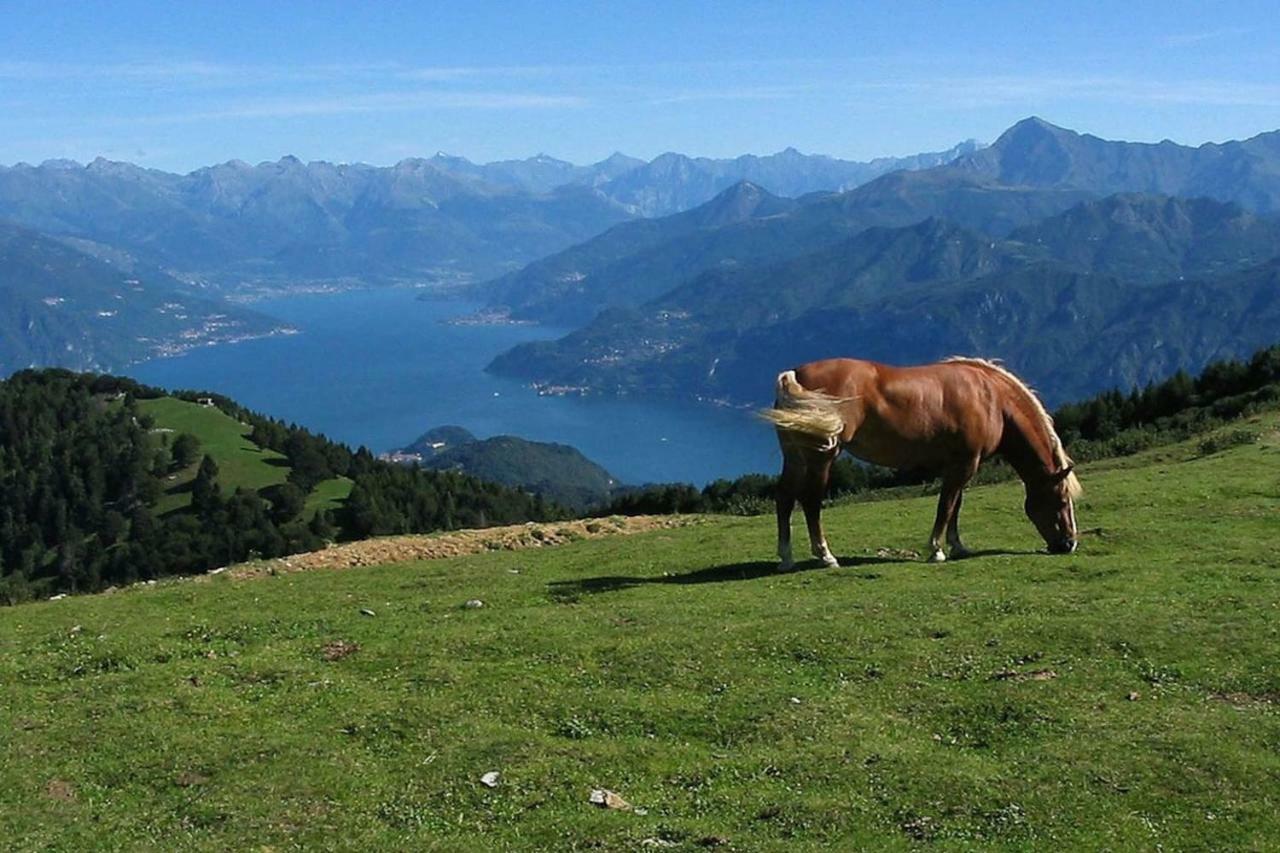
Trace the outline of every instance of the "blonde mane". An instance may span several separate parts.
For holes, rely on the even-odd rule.
[[[1030,386],[997,361],[973,357],[954,356],[942,359],[942,363],[955,363],[971,365],[989,370],[1003,377],[1023,393],[1049,436],[1053,457],[1060,470],[1070,467],[1074,463],[1067,454],[1057,433],[1051,416],[1045,408],[1038,395]],[[1078,497],[1084,492],[1073,471],[1066,479],[1067,492],[1073,498]]]

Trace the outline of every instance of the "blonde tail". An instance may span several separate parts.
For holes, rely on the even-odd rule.
[[[783,431],[803,433],[823,439],[826,446],[833,447],[838,443],[838,438],[844,427],[844,421],[838,409],[845,400],[822,392],[805,389],[797,380],[794,369],[780,373],[777,379],[775,404],[773,408],[759,411],[759,415]]]

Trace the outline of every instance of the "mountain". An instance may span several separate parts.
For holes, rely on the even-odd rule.
[[[516,318],[563,324],[581,324],[605,307],[634,307],[712,271],[776,264],[830,247],[872,227],[904,227],[932,217],[943,217],[964,226],[998,236],[1091,198],[1081,190],[1040,189],[979,184],[965,175],[944,169],[919,172],[897,172],[843,194],[814,194],[798,200],[779,200],[752,184],[738,184],[701,207],[669,217],[626,223],[588,242],[542,260],[478,288],[494,308],[506,309]],[[768,204],[741,204],[737,198],[766,199]]]
[[[578,320],[601,306],[634,306],[711,270],[748,264],[771,264],[823,248],[872,226],[901,227],[934,216],[1000,238],[1085,202],[1125,192],[1200,197],[1242,207],[1242,216],[1270,213],[1280,199],[1280,132],[1262,134],[1245,141],[1189,147],[1167,142],[1155,145],[1102,140],[1030,118],[1011,126],[990,148],[970,151],[934,168],[894,171],[846,192],[811,195],[797,200],[792,210],[704,229],[614,229],[605,254],[598,243],[575,247],[507,277],[485,293],[521,317],[552,321]],[[1203,212],[1175,202],[1164,225],[1152,225],[1185,242],[1199,239],[1195,218],[1219,216],[1211,204],[1202,201]],[[673,156],[664,160],[664,168],[683,174],[693,169],[692,163]],[[1244,243],[1271,226],[1240,221]],[[1115,201],[1110,209],[1081,215],[1121,217],[1123,201]],[[1081,230],[1083,221],[1056,223]],[[1061,245],[1072,238],[1053,238]]]
[[[1233,203],[1203,198],[1188,199],[1126,192],[1084,204],[1011,233],[1010,239],[1037,246],[1075,268],[1113,275],[1133,281],[1158,281],[1186,275],[1214,275],[1255,265],[1280,254],[1280,221],[1251,214]]]
[[[301,161],[291,156],[254,165],[235,160],[180,175],[99,158],[86,166],[64,160],[0,168],[0,217],[30,228],[126,252],[175,273],[221,286],[316,279],[404,280],[455,285],[498,276],[590,238],[623,221],[655,212],[670,213],[705,202],[743,177],[753,175],[786,195],[843,187],[900,164],[917,167],[974,147],[969,145],[946,152],[859,164],[789,151],[767,157],[749,156],[720,161],[667,155],[649,164],[619,153],[584,167],[546,156],[479,164],[448,155],[407,159],[388,167]],[[666,166],[672,157],[693,163],[686,180]],[[666,199],[660,206],[635,200],[654,192]]]
[[[1247,209],[1263,213],[1280,210],[1280,131],[1265,132],[1246,140],[1204,144],[1195,148],[1166,141],[1154,144],[1112,141],[1058,127],[1034,116],[1020,121],[1003,133],[990,147],[959,157],[949,167],[984,181],[1013,186],[1071,188],[1103,195],[1130,192],[1209,198],[1237,203]]]
[[[896,363],[923,363],[958,353],[999,356],[1020,375],[1034,384],[1051,404],[1114,387],[1127,389],[1165,378],[1180,369],[1196,372],[1215,359],[1243,356],[1276,342],[1280,311],[1280,258],[1220,277],[1138,287],[1110,276],[1074,272],[1050,265],[1033,266],[1019,272],[992,276],[943,294],[921,292],[861,309],[814,311],[782,325],[752,329],[720,352],[719,392],[740,399],[766,396],[773,365],[782,367],[840,353]]]
[[[614,393],[654,393],[752,402],[768,394],[765,378],[795,363],[840,354],[897,362],[928,361],[958,352],[1003,357],[1039,384],[1051,400],[1150,381],[1179,368],[1196,369],[1214,357],[1242,354],[1274,341],[1280,290],[1274,273],[1280,251],[1280,224],[1247,214],[1232,203],[1127,195],[1083,204],[1000,239],[935,218],[902,228],[870,228],[835,244],[788,260],[705,272],[645,304],[603,312],[592,323],[560,340],[525,344],[499,356],[490,367],[496,372],[554,385]]]
[[[838,191],[852,188],[887,173],[901,169],[922,169],[940,165],[981,148],[973,139],[945,151],[918,154],[907,157],[885,157],[866,162],[849,161],[820,155],[803,154],[793,148],[768,156],[745,155],[731,159],[692,158],[678,153],[668,152],[643,165],[628,171],[602,186],[602,192],[634,212],[647,217],[664,216],[694,207],[712,198],[737,182],[749,181],[776,195],[795,197],[817,191]]]
[[[27,366],[40,365],[87,369],[117,368],[142,359],[212,343],[234,341],[280,331],[275,322],[263,315],[200,295],[190,287],[157,270],[116,257],[111,260],[96,257],[43,234],[0,222],[0,377]]]
[[[429,470],[461,472],[478,479],[524,490],[562,506],[581,511],[605,503],[620,485],[607,471],[571,446],[555,443],[538,442],[507,435],[480,440],[461,427],[445,426],[430,431],[406,447],[388,454],[386,458],[402,463],[413,462]]]
[[[1268,284],[1258,269],[1280,253],[1280,227],[1270,215],[1280,173],[1280,132],[1199,148],[1106,141],[1029,118],[1014,125],[992,145],[935,168],[890,173],[850,191],[799,198],[790,210],[705,229],[674,230],[666,238],[625,245],[626,229],[615,229],[606,262],[585,269],[579,262],[588,246],[576,247],[508,277],[493,298],[532,318],[563,317],[569,303],[580,317],[598,306],[607,309],[589,324],[559,341],[526,344],[496,358],[490,369],[543,383],[608,392],[644,391],[708,397],[751,398],[746,377],[753,369],[774,370],[768,352],[785,367],[818,344],[829,355],[835,342],[854,339],[850,353],[885,352],[888,360],[902,360],[931,339],[916,323],[911,326],[923,337],[895,349],[880,346],[895,333],[883,324],[862,327],[855,321],[881,299],[880,317],[891,317],[900,300],[931,319],[934,299],[949,300],[958,286],[987,276],[989,299],[1006,285],[1012,294],[1033,293],[1036,277],[1023,271],[1034,264],[1041,274],[1040,295],[1065,286],[1063,276],[1084,275],[1127,293],[1138,287],[1195,278],[1191,291],[1174,291],[1176,304],[1193,305],[1195,294],[1252,268],[1251,287],[1264,302]],[[1181,367],[1199,367],[1207,342],[1171,358]],[[1146,381],[1145,369],[1116,367],[1115,382]],[[829,319],[838,314],[866,337],[837,335]],[[969,345],[985,342],[982,354],[1012,356],[976,333]],[[737,347],[749,369],[734,379]],[[546,270],[574,283],[571,289],[547,280]],[[1063,381],[1060,390],[1097,390]],[[1189,324],[1179,324],[1181,338],[1197,334]],[[823,340],[810,331],[817,326],[834,335]],[[1116,312],[1134,307],[1104,300]],[[1083,353],[1084,359],[1107,359],[1106,353]]]
[[[429,162],[443,171],[457,176],[532,192],[547,192],[558,187],[571,184],[598,186],[644,165],[645,161],[616,152],[606,159],[587,166],[580,166],[542,154],[521,160],[498,161],[485,164],[475,164],[465,158],[438,153]]]
[[[408,278],[417,281],[455,282],[493,276],[586,239],[632,215],[589,186],[568,185],[537,193],[458,177],[426,160],[408,159],[389,167],[307,163],[289,157],[253,166],[235,160],[180,176],[100,159],[84,167],[60,162],[0,168],[0,217],[53,234],[74,237],[122,249],[155,264],[227,285],[270,278]]]
[[[796,208],[796,201],[780,198],[749,182],[739,182],[699,207],[666,217],[625,222],[582,244],[540,260],[483,286],[480,291],[493,305],[508,309],[513,317],[568,325],[588,321],[604,307],[639,304],[657,296],[686,273],[685,260],[679,250],[687,241],[695,244],[705,236],[731,225],[782,215]]]
[[[447,425],[434,428],[419,436],[415,441],[403,448],[399,452],[406,455],[414,455],[431,456],[464,444],[474,443],[479,440],[474,434],[460,426]]]

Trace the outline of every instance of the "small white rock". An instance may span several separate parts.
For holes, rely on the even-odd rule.
[[[465,606],[472,609],[480,608],[484,606],[484,601],[477,599],[473,599],[466,601]]]
[[[482,775],[480,779],[481,783],[490,788],[495,788],[498,786],[500,778],[500,773],[497,771],[491,771]]]
[[[592,789],[589,799],[589,802],[602,808],[624,811],[631,811],[634,807],[617,793],[607,789]]]
[[[376,616],[376,612],[368,608],[364,608],[359,611],[362,615],[370,617]]]

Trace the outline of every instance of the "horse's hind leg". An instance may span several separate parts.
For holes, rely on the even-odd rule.
[[[805,479],[805,488],[801,496],[801,501],[805,516],[813,555],[818,558],[828,567],[838,567],[839,563],[828,547],[821,523],[821,504],[827,489],[831,467],[840,450],[836,448],[831,450],[809,451],[808,473]]]
[[[777,550],[780,562],[779,569],[783,571],[790,571],[794,566],[791,543],[791,518],[799,491],[804,478],[804,464],[796,451],[789,449],[784,445],[783,450],[784,461],[775,499],[777,520],[778,540]]]

